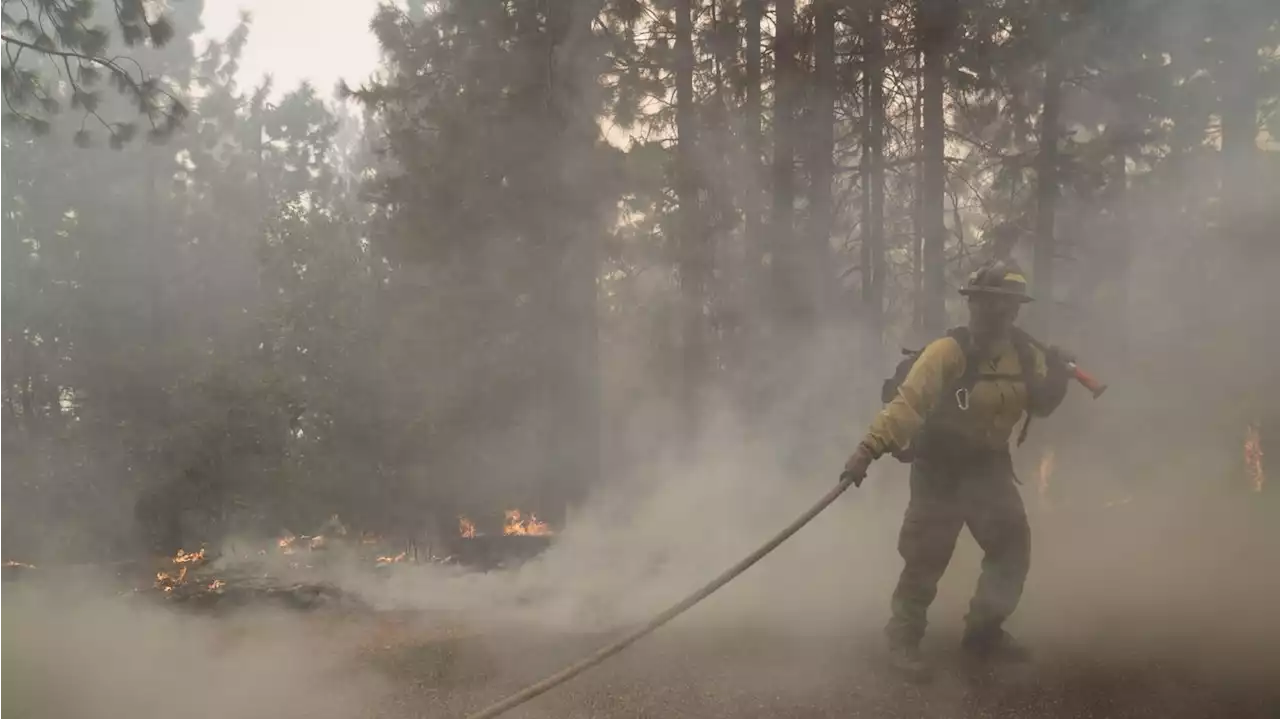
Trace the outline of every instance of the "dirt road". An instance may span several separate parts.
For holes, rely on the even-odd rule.
[[[1125,718],[1178,719],[1280,717],[1280,687],[1257,665],[1237,674],[1223,667],[1210,671],[1195,661],[1149,652],[1105,656],[1064,647],[1042,647],[1034,667],[998,674],[966,670],[952,647],[953,636],[936,637],[928,648],[940,671],[935,681],[923,687],[902,682],[880,665],[880,637],[874,633],[849,636],[798,636],[759,631],[680,631],[676,627],[509,714],[528,719],[584,717],[760,717],[813,718],[817,717],[1086,719]],[[374,715],[395,719],[414,717],[459,717],[553,670],[600,641],[505,636],[456,641],[448,647],[403,647],[380,658],[395,688]]]

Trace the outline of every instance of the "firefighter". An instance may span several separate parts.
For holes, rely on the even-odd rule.
[[[1038,344],[1013,324],[1023,303],[1032,301],[1024,275],[1012,261],[995,260],[976,270],[960,292],[968,298],[969,323],[932,342],[918,355],[844,468],[859,485],[872,461],[888,453],[910,462],[910,499],[899,537],[899,551],[905,564],[891,599],[891,617],[886,628],[892,666],[910,674],[925,677],[929,671],[918,650],[925,630],[927,610],[937,594],[937,585],[951,558],[961,527],[966,525],[984,553],[981,574],[967,614],[961,650],[968,657],[981,660],[1027,661],[1031,655],[1002,626],[1018,604],[1030,563],[1029,527],[1012,466],[1008,441],[1021,416],[1046,416],[1055,410],[1065,396],[1071,358],[1065,351]]]

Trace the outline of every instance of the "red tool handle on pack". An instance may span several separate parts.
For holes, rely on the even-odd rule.
[[[1101,396],[1108,386],[1081,368],[1074,362],[1070,362],[1067,367],[1071,372],[1074,379],[1091,392],[1095,399]]]

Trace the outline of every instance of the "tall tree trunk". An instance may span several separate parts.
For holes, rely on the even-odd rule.
[[[676,121],[678,137],[676,175],[676,194],[679,205],[680,251],[679,276],[682,299],[683,354],[682,358],[683,398],[685,403],[686,437],[690,439],[697,426],[698,401],[706,376],[706,331],[704,324],[705,287],[703,234],[699,214],[699,183],[696,177],[696,161],[697,133],[693,91],[694,54],[693,45],[693,0],[680,0],[676,8],[675,72],[676,82]]]
[[[869,313],[873,288],[874,277],[872,257],[872,248],[873,242],[871,233],[872,199],[872,124],[872,114],[869,110],[871,91],[871,78],[868,65],[864,59],[861,82],[862,111],[859,120],[859,127],[861,138],[861,148],[858,170],[859,174],[860,224],[860,251],[861,299],[864,312]]]
[[[870,162],[869,182],[864,191],[869,191],[870,196],[866,235],[870,249],[871,281],[867,298],[867,306],[872,327],[878,337],[883,328],[885,273],[884,246],[884,146],[883,133],[885,121],[884,96],[884,59],[882,5],[881,0],[869,0],[866,66],[866,74],[869,79],[865,111],[868,116],[868,131],[864,143],[864,150],[868,153]]]
[[[772,256],[774,308],[786,326],[801,321],[804,312],[797,282],[797,249],[793,241],[794,217],[794,156],[797,71],[795,32],[795,0],[776,0],[776,28],[774,41],[775,63],[775,95],[772,223]]]
[[[1047,336],[1050,329],[1053,301],[1053,260],[1055,252],[1055,219],[1059,185],[1058,179],[1061,93],[1064,71],[1064,60],[1057,41],[1056,0],[1048,0],[1044,13],[1044,38],[1047,46],[1045,81],[1039,132],[1039,150],[1037,158],[1036,217],[1032,286],[1038,300],[1033,313],[1036,329]]]
[[[547,521],[563,521],[564,515],[601,476],[600,389],[597,280],[599,272],[597,241],[603,231],[601,209],[580,200],[591,195],[589,184],[595,175],[595,147],[600,132],[590,108],[597,102],[597,78],[589,72],[594,67],[592,25],[604,0],[564,0],[549,4],[546,19],[550,75],[546,83],[548,115],[548,171],[543,229],[553,265],[556,285],[552,290],[553,360],[555,416],[563,419],[557,435],[564,450],[563,477],[555,477],[542,493]]]
[[[16,342],[15,336],[6,333],[2,339],[3,345],[0,345],[0,367],[5,368],[3,374],[4,389],[2,394],[6,408],[9,412],[11,422],[20,422],[22,417],[19,409],[18,374],[13,371],[14,365],[14,359],[12,355],[12,349]]]
[[[1227,10],[1226,25],[1231,37],[1223,43],[1225,54],[1222,58],[1221,99],[1221,210],[1224,214],[1219,224],[1230,232],[1245,257],[1251,257],[1250,245],[1261,240],[1263,235],[1250,220],[1255,216],[1257,133],[1258,85],[1259,61],[1257,52],[1258,44],[1247,4],[1238,3]]]
[[[22,333],[16,328],[19,322],[25,323],[25,318],[20,320],[18,313],[5,313],[10,329],[0,329],[0,376],[3,382],[3,389],[0,394],[10,412],[11,429],[17,427],[20,421],[18,379],[20,373],[15,370],[13,352]],[[0,243],[0,265],[19,262],[21,256],[16,242],[4,241]],[[10,280],[5,274],[0,280],[0,301],[12,301],[18,294],[18,279]],[[12,232],[19,231],[23,214],[15,212],[7,212],[3,228]],[[0,173],[0,187],[12,182],[10,169],[14,163],[4,163]],[[10,434],[6,431],[0,434],[6,449]],[[10,269],[17,264],[9,264]]]
[[[22,371],[20,375],[21,385],[20,393],[22,414],[28,438],[35,438],[39,433],[40,418],[36,411],[34,398],[38,372],[35,364],[33,347],[31,342],[28,338],[22,337]]]
[[[742,200],[740,178],[735,172],[738,158],[729,140],[737,135],[721,131],[730,124],[730,92],[726,69],[734,65],[737,27],[732,1],[710,0],[708,33],[711,38],[712,84],[710,101],[702,105],[704,112],[698,119],[698,133],[710,130],[709,136],[698,149],[701,169],[699,177],[705,190],[704,206],[701,215],[705,232],[704,300],[707,308],[707,371],[720,366],[719,358],[730,355],[741,358],[740,348],[730,345],[738,335],[733,307],[736,303],[732,297],[734,289],[740,286],[737,247],[729,240],[738,228],[738,203]],[[714,268],[725,268],[717,275]]]
[[[762,116],[762,65],[761,61],[762,41],[761,27],[765,0],[743,0],[745,25],[745,115],[744,142],[747,159],[746,195],[743,206],[746,228],[746,258],[748,270],[748,292],[756,297],[766,286],[763,261],[768,251],[762,208],[764,204],[762,188],[763,172],[762,162],[763,152],[761,124]]]
[[[834,217],[832,186],[834,175],[836,72],[836,34],[837,0],[817,0],[814,37],[815,81],[810,150],[810,175],[809,198],[810,236],[806,252],[805,273],[815,285],[816,306],[820,314],[829,306],[834,289],[827,268],[830,258],[830,239],[833,233]]]
[[[1122,123],[1113,152],[1109,171],[1110,177],[1108,184],[1110,213],[1112,217],[1115,266],[1110,274],[1114,294],[1109,297],[1111,306],[1108,310],[1111,321],[1115,348],[1122,358],[1127,358],[1129,333],[1128,326],[1129,288],[1131,284],[1131,268],[1133,257],[1132,238],[1130,224],[1127,169],[1129,131]]]
[[[917,334],[924,330],[925,305],[924,290],[924,259],[923,244],[925,232],[923,193],[924,183],[923,142],[923,55],[917,51],[915,55],[915,96],[912,105],[913,141],[917,160],[914,165],[914,190],[912,200],[912,224],[913,228],[912,247],[913,311],[912,328]]]
[[[924,278],[924,330],[931,335],[942,334],[946,325],[945,298],[945,187],[946,173],[944,147],[945,133],[943,105],[945,66],[954,17],[954,0],[920,0],[919,23],[923,56],[922,120],[923,126],[923,179],[921,216],[924,234],[923,264]]]

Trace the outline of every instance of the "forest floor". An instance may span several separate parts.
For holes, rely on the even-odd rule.
[[[674,627],[512,712],[510,717],[688,717],[692,718],[751,717],[809,718],[828,717],[923,717],[1051,719],[1151,718],[1182,719],[1221,717],[1272,719],[1280,716],[1280,656],[1272,656],[1269,668],[1242,654],[1249,665],[1238,672],[1224,665],[1208,672],[1189,659],[1152,651],[1117,653],[1115,646],[1101,650],[1042,647],[1035,664],[997,674],[966,669],[954,648],[954,636],[935,637],[926,649],[937,670],[933,681],[924,685],[905,682],[885,668],[879,632],[802,636],[748,628],[689,631]],[[604,640],[566,642],[563,637],[526,635],[403,644],[380,653],[376,662],[395,687],[369,715],[394,719],[413,717],[461,717],[557,669]]]
[[[572,634],[527,626],[470,627],[424,613],[236,608],[225,613],[192,612],[134,600],[39,599],[10,583],[4,596],[4,716],[145,719],[174,714],[223,719],[460,718],[565,666],[614,638],[607,634]],[[940,626],[926,640],[926,652],[939,671],[933,682],[923,685],[904,682],[884,666],[883,639],[871,625],[800,629],[773,622],[722,622],[714,626],[682,617],[616,657],[506,715],[514,718],[765,717],[821,717],[1073,719],[1131,718],[1172,719],[1278,719],[1280,712],[1280,656],[1265,635],[1203,646],[1198,638],[1153,637],[1149,631],[1092,631],[1088,636],[1024,634],[1038,654],[1032,665],[996,674],[966,669],[957,653],[955,628]]]
[[[881,627],[886,596],[899,565],[887,550],[843,563],[847,550],[820,534],[841,529],[840,516],[768,565],[599,666],[504,715],[513,719],[775,717],[779,718],[866,717],[901,719],[1280,719],[1280,573],[1275,572],[1280,543],[1273,521],[1244,523],[1239,512],[1216,515],[1202,508],[1193,533],[1180,516],[1170,531],[1133,532],[1133,518],[1121,516],[1040,543],[1039,567],[1009,628],[1037,653],[1033,664],[997,674],[966,669],[957,653],[958,632],[982,556],[975,546],[962,542],[935,603],[924,650],[939,672],[925,685],[907,683],[886,668]],[[312,601],[310,591],[290,590],[291,603],[261,592],[230,592],[282,581],[263,570],[230,579],[221,602],[202,604],[153,589],[146,571],[126,582],[90,572],[26,573],[5,580],[3,592],[3,713],[6,719],[167,719],[175,714],[202,719],[458,719],[565,667],[615,638],[579,612],[594,605],[569,603],[567,613],[548,600],[543,613],[497,612],[520,604],[494,600],[523,586],[508,572],[416,581],[423,568],[403,567],[411,600],[436,591],[466,600],[443,608],[387,603],[388,582],[365,579],[350,586],[353,601]],[[643,585],[607,586],[606,602],[622,603],[628,591],[658,610],[702,579],[700,571],[643,593]],[[566,562],[578,574],[611,569]],[[565,593],[593,587],[566,585]]]

